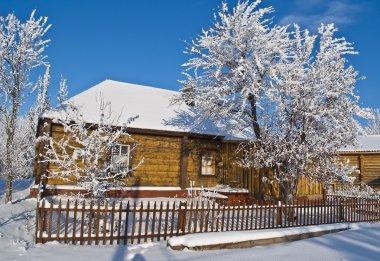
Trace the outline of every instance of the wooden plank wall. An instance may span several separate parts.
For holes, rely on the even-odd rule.
[[[355,167],[357,171],[352,174],[356,179],[354,183],[357,185],[362,184],[360,183],[366,184],[372,187],[376,190],[380,190],[380,152],[358,152],[356,153],[352,152],[350,153],[341,153],[340,155],[343,161],[349,160],[349,164]]]
[[[211,139],[188,137],[186,140],[186,153],[183,152],[184,141],[182,136],[174,136],[139,134],[132,134],[133,140],[127,139],[120,141],[128,143],[133,142],[138,144],[138,146],[132,155],[132,167],[137,165],[144,158],[144,163],[126,179],[127,186],[174,186],[189,187],[189,181],[195,181],[194,187],[210,187],[220,184],[226,184],[235,187],[247,188],[254,197],[269,197],[278,196],[279,193],[278,184],[275,183],[261,182],[258,169],[247,169],[239,166],[239,156],[236,152],[239,142],[231,141],[222,141],[219,139]],[[200,166],[200,154],[204,150],[215,150],[217,155],[216,164],[217,176],[201,176],[199,172]],[[321,184],[309,182],[307,179],[301,179],[299,183],[297,194],[300,196],[319,195],[323,193],[323,189]],[[377,166],[376,158],[369,157],[365,160],[369,162],[363,166],[368,172],[375,173],[380,167],[380,162]],[[53,124],[51,128],[51,135],[57,139],[61,138],[63,134],[63,128]],[[74,178],[70,182],[66,182],[61,179],[49,179],[47,183],[52,185],[71,184],[75,184]],[[35,167],[36,178],[43,171],[38,164]],[[357,164],[357,156],[348,156],[353,164]],[[181,160],[181,155],[187,155],[187,162]],[[366,177],[373,182],[374,173],[372,174]],[[51,170],[57,167],[51,164],[46,167]],[[184,174],[184,166],[187,170]]]
[[[132,177],[125,179],[129,186],[179,186],[179,175],[180,163],[179,165],[180,155],[181,139],[177,137],[161,137],[149,135],[137,135],[133,135],[133,140],[126,138],[120,140],[121,143],[134,143],[139,144],[133,152],[131,167],[136,166],[143,159],[144,163],[140,165],[138,169],[133,173]],[[62,126],[53,125],[51,135],[56,139],[62,138],[64,134]],[[75,178],[70,183],[59,178],[48,179],[48,184],[54,185],[71,184],[75,184]],[[57,166],[51,164],[48,166],[49,170],[54,170]]]
[[[146,134],[132,134],[133,140],[126,138],[120,140],[121,143],[134,143],[138,145],[132,154],[131,165],[134,168],[141,160],[145,161],[129,177],[125,179],[127,186],[152,186],[189,187],[189,181],[194,181],[196,187],[205,186],[214,186],[220,183],[222,175],[219,172],[218,175],[209,177],[201,176],[199,172],[200,166],[200,154],[202,150],[212,150],[216,151],[218,166],[216,171],[220,172],[221,158],[222,154],[221,147],[222,147],[220,139],[190,138],[186,138],[186,152],[182,151],[184,144],[183,137],[177,136],[154,135]],[[76,181],[73,177],[70,181],[65,181],[59,178],[48,178],[48,185],[75,185]],[[62,126],[52,124],[50,134],[53,137],[58,140],[63,137],[64,133]],[[53,170],[58,167],[51,164],[44,166],[44,170],[41,169],[42,164],[35,163],[35,173],[36,177],[46,170]],[[186,167],[186,175],[181,179],[180,173],[184,174],[183,170],[180,169]],[[181,160],[181,155],[187,157],[187,161]],[[41,150],[40,146],[37,151]]]
[[[195,187],[212,187],[218,184],[222,183],[222,177],[220,165],[222,161],[222,145],[221,141],[217,139],[213,140],[190,138],[188,144],[188,160],[187,173],[188,181],[193,181]],[[215,151],[216,159],[216,163],[215,170],[217,175],[213,176],[204,176],[200,175],[201,161],[201,156],[202,152],[208,150]],[[187,187],[189,187],[189,183],[187,183]]]
[[[223,143],[223,180],[224,184],[229,184],[229,185],[243,188],[247,188],[252,195],[257,198],[271,198],[279,196],[279,185],[275,182],[260,182],[259,169],[255,169],[251,168],[247,169],[239,166],[239,157],[242,155],[238,155],[237,150],[239,143],[237,142],[231,141]],[[315,196],[319,196],[323,194],[323,184],[316,182],[312,182],[306,178],[300,178],[297,190],[297,197]]]

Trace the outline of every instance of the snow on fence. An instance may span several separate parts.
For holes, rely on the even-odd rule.
[[[334,196],[327,196],[326,200],[319,199],[295,201],[290,204],[283,204],[273,201],[255,201],[251,204],[224,205],[215,203],[160,202],[135,204],[116,203],[84,202],[86,201],[70,203],[69,199],[64,205],[60,199],[58,204],[50,203],[45,199],[37,203],[36,214],[36,243],[44,243],[50,241],[57,241],[75,244],[112,244],[116,243],[131,244],[143,242],[165,240],[170,237],[193,233],[263,229],[267,229],[347,222],[369,222],[380,221],[380,200]]]

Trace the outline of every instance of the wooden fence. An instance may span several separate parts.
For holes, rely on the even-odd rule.
[[[165,240],[170,237],[193,233],[263,229],[267,229],[348,222],[369,222],[380,221],[380,199],[366,199],[332,196],[328,196],[325,201],[320,199],[295,201],[290,204],[283,204],[273,201],[255,201],[251,204],[223,205],[215,203],[199,202],[164,202],[118,203],[85,202],[71,201],[67,200],[64,204],[61,200],[56,204],[50,203],[45,199],[37,203],[36,214],[36,243],[44,243],[50,241],[57,241],[75,244],[131,244],[144,242]]]

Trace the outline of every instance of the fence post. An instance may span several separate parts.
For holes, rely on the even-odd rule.
[[[341,199],[339,199],[339,220],[342,221],[344,220],[344,209],[343,200]]]
[[[278,201],[277,206],[277,228],[278,226],[282,227],[282,206],[281,201]]]
[[[186,216],[186,211],[185,206],[186,208],[187,204],[185,201],[181,201],[179,205],[179,207],[178,212],[179,210],[178,217],[178,227],[180,231],[185,232]]]

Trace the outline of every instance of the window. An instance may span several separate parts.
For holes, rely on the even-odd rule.
[[[201,155],[201,175],[213,176],[216,175],[216,168],[215,151],[203,151]]]
[[[130,154],[130,145],[118,144],[112,148],[112,154],[111,158],[112,170],[113,172],[117,172],[121,171],[128,170],[129,166]]]

